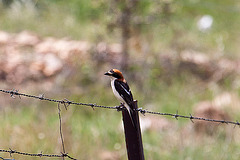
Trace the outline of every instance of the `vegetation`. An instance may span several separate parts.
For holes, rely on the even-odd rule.
[[[184,0],[174,1],[170,0],[158,1],[141,0],[132,8],[129,28],[131,33],[127,41],[129,46],[128,51],[129,63],[124,72],[131,88],[135,99],[139,101],[139,106],[151,110],[163,112],[174,113],[178,110],[179,114],[188,115],[192,113],[198,113],[196,105],[207,101],[216,104],[217,108],[229,115],[231,120],[239,119],[239,76],[236,67],[239,61],[240,39],[239,31],[240,25],[240,2],[233,0],[212,0],[208,1],[198,0]],[[104,59],[104,53],[98,52],[98,45],[102,42],[108,44],[122,44],[122,28],[119,24],[126,4],[117,1],[95,0],[90,1],[86,0],[60,0],[42,1],[32,0],[28,1],[18,0],[7,1],[1,0],[0,5],[0,30],[16,34],[22,31],[27,30],[37,34],[42,40],[46,37],[65,38],[90,42],[91,46],[85,58],[77,56],[64,63],[66,69],[52,76],[36,80],[31,80],[17,84],[1,79],[0,87],[9,89],[16,88],[22,92],[36,94],[45,93],[46,97],[61,99],[65,98],[78,102],[95,103],[108,106],[115,106],[119,103],[114,97],[111,91],[109,79],[103,76],[104,72],[111,68],[120,68],[121,64],[114,59]],[[209,159],[217,160],[219,159],[230,160],[238,159],[240,142],[237,135],[240,128],[221,125],[212,135],[204,131],[197,133],[194,129],[195,124],[185,120],[177,121],[173,118],[147,115],[142,117],[143,122],[142,128],[151,121],[152,125],[146,127],[142,134],[146,159],[152,160],[159,159],[169,160],[178,159],[192,159],[196,160]],[[32,153],[61,153],[61,146],[59,132],[59,123],[56,104],[49,103],[25,98],[19,99],[12,99],[7,95],[1,94],[0,113],[0,148],[5,149],[9,148]],[[126,159],[124,136],[121,126],[121,114],[112,110],[98,109],[70,106],[67,112],[62,108],[63,126],[63,132],[67,152],[76,159]],[[199,55],[206,56],[208,60],[202,64],[186,62],[182,57],[187,52],[191,52],[191,56]],[[198,23],[205,16],[210,16],[213,24],[203,29],[199,28]],[[228,60],[233,69],[225,74],[226,69],[221,69],[222,60]],[[0,157],[8,158],[9,154],[0,153]],[[224,76],[216,80],[216,73],[220,73]],[[14,159],[23,159],[22,155],[14,155]],[[27,53],[32,49],[26,47],[23,51]],[[5,50],[0,50],[0,58]],[[24,159],[32,159],[32,157],[24,157]],[[72,68],[69,73],[67,68]]]

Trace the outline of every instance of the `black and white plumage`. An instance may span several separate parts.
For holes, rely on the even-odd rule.
[[[111,86],[114,94],[117,99],[125,106],[129,113],[129,115],[132,121],[133,125],[134,125],[132,117],[132,109],[130,107],[133,103],[133,97],[130,89],[127,83],[122,74],[119,70],[115,69],[112,69],[107,72],[104,74],[111,77]]]

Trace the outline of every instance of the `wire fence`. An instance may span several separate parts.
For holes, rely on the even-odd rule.
[[[32,153],[22,152],[14,150],[13,151],[10,147],[9,150],[1,149],[0,148],[0,152],[2,152],[9,153],[11,158],[12,156],[12,154],[17,154],[26,156],[37,157],[50,157],[55,158],[59,158],[63,157],[62,158],[66,157],[73,160],[77,160],[69,155],[67,154],[69,153],[54,154],[43,154],[42,152],[40,153]],[[0,157],[0,159],[7,160],[7,159]],[[12,158],[11,160],[13,160]]]
[[[44,93],[39,96],[31,95],[29,94],[19,93],[19,91],[14,89],[9,91],[1,89],[0,88],[0,92],[9,93],[12,98],[16,98],[15,97],[14,95],[19,96],[20,99],[21,97],[21,96],[38,99],[41,100],[53,102],[61,104],[62,104],[65,106],[66,110],[68,106],[72,104],[74,105],[81,106],[85,106],[94,108],[98,108],[113,109],[119,111],[125,109],[122,105],[118,106],[107,106],[99,105],[91,103],[83,103],[70,101],[65,98],[64,100],[59,100],[47,98],[44,97]],[[213,122],[220,123],[231,124],[240,126],[240,122],[236,120],[235,122],[233,121],[220,120],[204,118],[202,117],[197,117],[193,116],[190,112],[188,116],[186,115],[182,115],[178,114],[178,110],[175,114],[171,113],[165,113],[147,110],[148,109],[138,108],[137,111],[144,115],[147,114],[159,115],[166,116],[170,116],[176,118],[178,121],[178,118],[182,118],[191,120],[193,123],[193,120],[197,120]]]
[[[109,106],[99,105],[91,103],[85,103],[69,101],[68,99],[58,100],[44,97],[44,93],[38,96],[29,94],[21,93],[17,90],[14,89],[10,90],[6,90],[0,89],[0,93],[1,92],[8,94],[13,98],[16,98],[17,95],[21,100],[21,97],[25,97],[37,99],[44,101],[46,101],[53,102],[58,104],[59,127],[59,131],[62,145],[62,150],[61,154],[52,154],[34,153],[21,152],[19,151],[13,150],[9,148],[9,150],[4,149],[0,149],[0,153],[1,152],[9,153],[11,157],[13,155],[11,154],[16,154],[35,157],[47,157],[64,158],[62,159],[67,158],[75,160],[75,158],[71,157],[67,152],[66,154],[64,143],[64,138],[62,132],[62,128],[61,113],[60,104],[64,105],[65,109],[67,110],[70,105],[84,106],[86,107],[99,108],[112,109],[117,111],[121,111],[126,109],[122,105],[116,106]],[[193,123],[195,122],[192,120],[204,121],[218,123],[227,124],[231,124],[235,126],[240,126],[240,125],[239,121],[231,121],[223,120],[211,119],[200,117],[196,117],[191,114],[187,115],[182,115],[178,114],[178,110],[175,114],[171,113],[165,113],[147,110],[148,109],[139,108],[135,110],[144,115],[147,114],[157,115],[162,116],[170,116],[178,120],[178,118],[188,119]],[[12,159],[5,159],[1,157],[0,158],[0,159],[7,160],[14,160]]]

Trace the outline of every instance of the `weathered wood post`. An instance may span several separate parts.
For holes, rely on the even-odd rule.
[[[134,109],[138,109],[137,101],[135,100],[132,106],[129,106],[132,108],[133,112],[133,123],[132,122],[128,112],[127,110],[123,110],[122,112],[124,128],[126,145],[128,157],[128,160],[144,160],[144,154],[142,140],[140,125],[139,117],[139,113]],[[135,126],[133,126],[133,124],[134,123]]]

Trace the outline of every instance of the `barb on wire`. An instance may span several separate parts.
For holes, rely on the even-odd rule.
[[[70,156],[66,153],[56,154],[43,154],[42,152],[40,153],[32,153],[22,152],[14,150],[13,150],[9,148],[9,150],[0,149],[0,153],[1,152],[9,153],[12,158],[12,154],[16,154],[28,156],[37,157],[48,157],[57,158],[66,157],[73,160],[78,160]],[[6,160],[5,158],[4,160]]]
[[[235,127],[236,125],[240,126],[240,124],[237,120],[236,122],[223,120],[210,119],[201,117],[195,117],[190,114],[190,116],[180,115],[177,113],[176,114],[166,113],[157,112],[144,110],[139,108],[139,109],[136,110],[139,111],[141,113],[143,112],[144,114],[148,113],[149,114],[160,115],[167,116],[171,116],[175,118],[177,117],[178,118],[183,118],[188,119],[192,121],[194,123],[193,119],[194,120],[198,120],[212,122],[219,123],[230,124],[234,124]]]
[[[67,100],[67,99],[62,100],[58,100],[42,97],[44,96],[37,96],[21,93],[18,92],[18,90],[12,90],[8,91],[1,89],[0,88],[0,92],[2,92],[7,93],[11,95],[11,97],[15,95],[27,97],[34,98],[42,100],[49,101],[57,103],[66,105],[68,106],[72,104],[82,106],[87,106],[97,108],[116,109],[114,110],[120,111],[124,109],[125,109],[122,105],[113,107],[107,106],[98,105],[91,103],[79,103]],[[210,119],[201,117],[196,117],[191,115],[191,114],[188,116],[178,114],[178,110],[176,113],[177,114],[167,113],[163,113],[159,112],[151,111],[146,110],[146,109],[139,108],[135,110],[137,111],[144,115],[147,114],[152,114],[156,115],[169,116],[173,117],[178,120],[178,118],[183,118],[191,120],[193,123],[194,121],[192,120],[196,120],[205,121],[219,123],[228,124],[232,124],[235,126],[240,126],[240,124],[237,120],[236,122],[223,120]]]
[[[189,118],[192,123],[194,123],[193,119],[192,121],[193,117],[191,113],[189,113],[190,117],[191,118]]]
[[[19,93],[18,90],[13,89],[13,90],[8,91],[6,90],[0,89],[0,92],[6,93],[10,94],[11,97],[15,95],[26,97],[33,98],[41,100],[53,102],[57,103],[64,104],[67,106],[68,106],[72,104],[80,106],[88,106],[94,108],[92,107],[97,108],[102,108],[111,109],[115,109],[119,108],[117,106],[113,107],[105,106],[98,105],[91,103],[79,103],[67,100],[68,99],[60,100],[53,99],[47,98],[45,98],[44,94],[43,94],[39,96],[31,95],[29,94]]]
[[[177,116],[178,117],[179,117],[178,112],[178,110],[177,110],[175,115],[174,116],[175,119],[178,120]]]
[[[11,95],[10,96],[15,99],[14,95],[19,96],[19,98],[24,97],[34,98],[36,99],[53,102],[58,103],[58,111],[60,127],[60,136],[62,144],[62,150],[61,154],[43,154],[42,152],[37,154],[16,151],[9,148],[9,150],[0,149],[0,152],[6,152],[10,154],[10,156],[13,154],[17,154],[29,156],[44,157],[56,157],[61,158],[62,156],[63,160],[66,157],[70,159],[77,160],[67,154],[69,153],[65,153],[64,138],[63,140],[62,128],[61,113],[60,104],[63,104],[66,110],[72,104],[80,106],[86,106],[94,108],[99,108],[114,109],[118,111],[122,111],[122,110],[126,109],[122,104],[118,106],[113,107],[98,105],[94,103],[79,103],[71,101],[67,99],[59,100],[47,98],[46,99],[43,93],[39,96],[31,95],[29,94],[19,93],[19,91],[14,89],[9,91],[1,89],[0,88],[0,92],[6,93]],[[170,116],[178,120],[178,118],[183,118],[188,119],[193,123],[195,122],[192,120],[197,120],[204,121],[213,122],[221,124],[232,124],[235,126],[233,127],[240,126],[240,125],[239,121],[233,122],[234,121],[230,121],[211,119],[199,117],[196,117],[191,114],[188,116],[178,114],[177,110],[175,114],[169,113],[164,113],[146,110],[146,109],[139,108],[134,110],[137,111],[144,115],[147,114],[159,115],[166,116]],[[1,157],[0,158],[1,159],[7,160]]]

